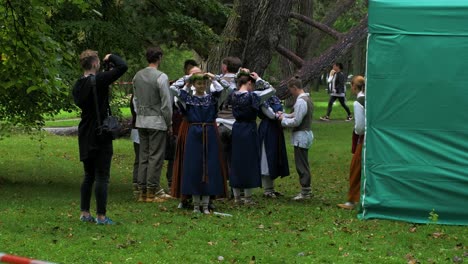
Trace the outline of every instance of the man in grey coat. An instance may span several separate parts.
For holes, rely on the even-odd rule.
[[[165,193],[160,184],[161,173],[165,155],[166,134],[171,133],[172,115],[172,101],[170,96],[168,76],[164,73],[158,70],[163,54],[162,50],[158,47],[151,47],[147,49],[146,56],[149,65],[145,68],[136,73],[133,79],[134,97],[134,101],[137,115],[136,122],[140,139],[139,166],[138,175],[139,197],[138,202],[161,202],[172,197]]]

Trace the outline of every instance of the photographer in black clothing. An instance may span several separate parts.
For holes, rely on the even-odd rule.
[[[81,213],[80,220],[84,222],[94,222],[98,224],[114,224],[114,222],[106,216],[107,194],[107,190],[110,174],[110,166],[113,153],[112,138],[110,134],[97,135],[97,131],[99,126],[96,111],[95,99],[94,96],[97,96],[97,101],[100,120],[104,120],[108,116],[109,102],[109,86],[127,71],[127,64],[117,55],[108,54],[103,58],[104,63],[109,65],[113,64],[113,68],[103,72],[99,72],[100,64],[100,60],[96,51],[86,50],[80,54],[80,64],[84,71],[83,75],[75,84],[73,88],[73,95],[75,103],[82,110],[81,119],[78,130],[78,135],[80,159],[83,163],[84,167],[84,177],[81,187]],[[96,209],[97,217],[95,218],[90,215],[90,205],[92,188],[95,182]],[[96,95],[94,95],[91,75],[95,77],[95,87]]]

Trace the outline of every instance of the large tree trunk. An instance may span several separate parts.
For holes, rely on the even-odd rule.
[[[257,0],[235,0],[233,4],[233,14],[230,15],[221,36],[223,40],[221,44],[216,46],[208,58],[206,65],[206,70],[209,72],[217,72],[219,71],[222,59],[228,56],[235,56],[241,58],[244,52],[245,45],[245,41],[248,37],[249,29],[251,25],[251,20],[254,15],[255,8],[257,8]]]
[[[296,54],[302,58],[306,58],[309,48],[311,44],[314,40],[311,33],[312,33],[309,26],[302,24],[299,27],[299,34],[297,35],[297,39]],[[298,13],[305,16],[309,17],[313,17],[313,0],[300,0],[298,6]]]
[[[264,71],[270,62],[272,57],[272,52],[278,44],[281,37],[287,30],[287,22],[292,6],[292,0],[234,0],[234,11],[236,15],[231,15],[225,28],[222,34],[224,40],[222,44],[216,48],[210,56],[207,62],[207,70],[216,72],[223,58],[227,56],[238,56],[243,62],[243,66],[257,72],[261,75]]]
[[[273,50],[290,60],[298,70],[293,75],[298,75],[306,85],[320,76],[323,71],[339,58],[350,51],[355,44],[364,39],[367,34],[367,16],[361,21],[359,25],[347,32],[343,33],[339,32],[327,25],[331,24],[353,4],[356,0],[338,0],[335,8],[329,12],[325,19],[326,24],[315,21],[308,16],[292,12],[292,0],[234,0],[234,13],[230,17],[222,35],[224,39],[223,43],[214,49],[207,62],[207,70],[217,73],[222,59],[227,56],[238,56],[243,62],[243,66],[257,72],[262,75],[271,60]],[[288,34],[288,17],[297,19],[333,37],[337,42],[318,56],[311,59],[305,59],[294,52],[290,47],[291,42],[286,39],[280,44],[280,40],[283,35]],[[289,94],[286,85],[289,76],[277,86],[277,95],[281,98],[288,98]],[[300,45],[303,53],[305,47],[305,43]],[[311,4],[311,2],[304,1],[305,4]]]

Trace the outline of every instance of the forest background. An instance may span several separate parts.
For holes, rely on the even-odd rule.
[[[300,76],[306,84],[318,89],[321,78],[336,60],[345,63],[345,71],[350,74],[363,74],[365,70],[365,39],[367,32],[367,1],[357,0],[239,0],[229,1],[207,0],[158,1],[116,0],[26,0],[22,1],[2,0],[0,6],[0,110],[0,135],[4,135],[13,126],[21,126],[27,129],[43,127],[46,119],[58,114],[61,110],[70,111],[75,110],[70,93],[72,85],[81,73],[78,61],[78,54],[85,49],[96,49],[102,57],[109,52],[119,54],[128,62],[129,70],[120,80],[129,82],[138,70],[146,66],[144,55],[145,48],[152,45],[161,46],[165,53],[161,68],[173,80],[183,75],[182,66],[185,59],[193,58],[200,62],[204,70],[219,74],[222,57],[235,56],[242,58],[243,66],[253,70],[264,76],[277,87],[278,95],[284,99],[289,97],[284,81],[295,75]],[[131,90],[131,85],[120,87],[128,94]]]

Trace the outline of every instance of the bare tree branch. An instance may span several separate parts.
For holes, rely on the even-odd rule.
[[[292,51],[288,49],[280,44],[276,46],[276,51],[281,55],[285,57],[294,64],[297,68],[301,68],[303,66],[304,62],[304,60],[298,56]]]
[[[303,67],[294,74],[300,77],[305,85],[306,84],[320,76],[324,68],[330,65],[336,61],[336,59],[344,55],[357,43],[367,36],[367,25],[368,17],[366,15],[357,26],[353,28],[342,36],[337,43],[332,46],[322,53],[321,55],[310,60],[305,61]],[[277,96],[284,99],[290,96],[287,86],[287,80],[283,80],[277,88]]]
[[[313,20],[303,15],[292,12],[290,14],[290,18],[294,18],[300,21],[316,28],[326,33],[336,39],[337,39],[341,38],[343,34],[326,25]]]
[[[352,7],[357,0],[336,0],[336,1],[332,8],[327,12],[325,16],[320,22],[328,26],[332,26],[335,22],[341,15]],[[309,37],[315,41],[310,42],[308,49],[308,54],[313,54],[317,50],[320,45],[322,38],[326,35],[322,31],[318,30],[313,30],[311,36]]]

